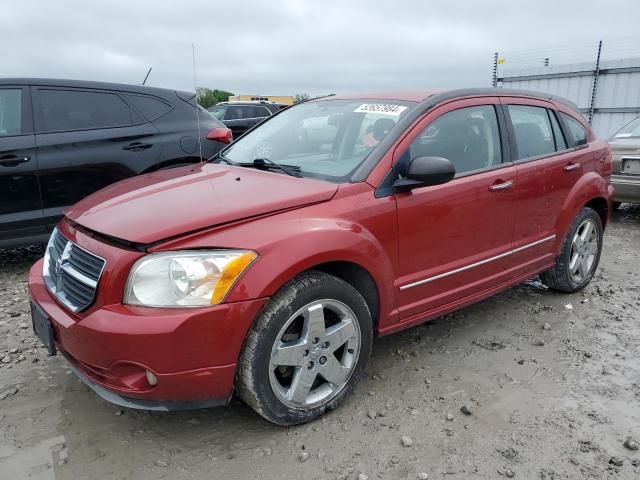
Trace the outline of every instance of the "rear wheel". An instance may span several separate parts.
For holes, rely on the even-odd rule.
[[[320,272],[313,271],[304,274],[285,285],[272,299],[251,328],[241,355],[236,383],[238,393],[245,402],[265,418],[276,424],[291,425],[308,422],[337,407],[349,394],[362,376],[371,350],[372,336],[372,320],[367,304],[356,289],[339,278]]]
[[[591,280],[599,263],[602,247],[603,230],[601,218],[596,211],[587,207],[582,209],[572,224],[564,241],[559,255],[556,260],[555,266],[541,275],[542,281],[548,286],[553,289],[565,292],[573,292],[583,289]]]

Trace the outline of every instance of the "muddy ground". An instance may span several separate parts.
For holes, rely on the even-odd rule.
[[[536,279],[493,298],[411,330],[376,340],[365,379],[341,408],[313,424],[284,429],[267,423],[238,401],[226,408],[176,413],[151,413],[120,409],[98,398],[69,371],[62,357],[49,358],[32,336],[26,294],[26,271],[43,251],[36,248],[0,252],[0,479],[187,479],[449,479],[486,478],[561,479],[640,478],[640,451],[632,449],[640,439],[640,208],[627,206],[616,214],[605,236],[605,247],[597,277],[584,292],[567,296],[548,291]]]

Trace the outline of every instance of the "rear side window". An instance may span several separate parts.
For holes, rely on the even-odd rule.
[[[163,101],[153,97],[145,95],[124,95],[133,106],[139,112],[148,120],[154,120],[171,110],[171,106]]]
[[[567,136],[567,142],[570,147],[574,147],[586,144],[587,142],[587,131],[585,127],[577,120],[571,116],[564,113],[560,112],[560,116],[566,128]]]
[[[426,127],[410,145],[410,154],[412,159],[421,156],[435,156],[447,158],[453,163],[457,174],[484,169],[502,163],[502,157],[498,124],[494,107],[490,105],[463,108],[445,113]]]
[[[245,118],[244,113],[241,106],[227,106],[225,113],[224,119],[227,120],[239,120]]]
[[[0,89],[0,136],[18,135],[22,133],[22,93],[21,89]]]
[[[238,105],[234,106],[228,105],[225,116],[225,120],[235,120],[255,118],[259,118],[269,116],[268,110],[264,107],[248,105]]]
[[[42,132],[104,128],[131,125],[140,121],[139,115],[133,112],[119,95],[111,93],[71,90],[40,89],[38,93],[39,105],[39,114],[37,118],[38,130]]]
[[[520,105],[508,105],[507,107],[511,120],[514,132],[517,153],[516,160],[520,160],[549,154],[555,152],[555,144],[547,109],[539,107]]]

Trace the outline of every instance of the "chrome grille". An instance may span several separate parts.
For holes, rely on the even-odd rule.
[[[56,228],[53,232],[46,249],[43,270],[43,275],[46,286],[57,299],[74,312],[79,312],[89,307],[94,300],[97,286],[105,264],[105,260],[85,250],[65,238]]]

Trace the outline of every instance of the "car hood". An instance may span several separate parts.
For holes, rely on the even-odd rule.
[[[197,165],[156,172],[132,178],[109,186],[77,203],[66,212],[66,217],[80,225],[96,232],[134,243],[148,244],[187,233],[227,223],[330,200],[338,189],[336,184],[312,179],[291,177],[280,173],[216,164],[205,163]]]

